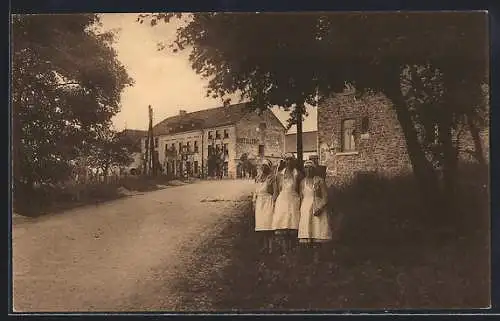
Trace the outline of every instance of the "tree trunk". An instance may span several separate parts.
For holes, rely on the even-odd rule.
[[[303,169],[303,117],[302,117],[304,109],[304,104],[297,104],[296,109],[295,107],[296,119],[296,124],[297,132],[296,136],[297,138],[296,140],[298,168],[301,170]]]
[[[450,113],[446,113],[446,114],[442,116],[439,125],[439,140],[442,150],[442,160],[443,162],[442,167],[443,173],[444,193],[447,199],[447,203],[453,202],[453,197],[455,189],[455,181],[458,161],[457,156],[458,156],[452,140],[452,127],[453,121]]]
[[[452,135],[452,129],[454,121],[453,117],[454,113],[459,112],[462,102],[455,96],[463,89],[460,83],[460,78],[456,75],[455,71],[456,66],[446,64],[444,68],[444,88],[443,103],[440,109],[441,111],[439,125],[439,142],[442,149],[443,157],[443,176],[444,190],[448,207],[454,203],[454,197],[456,186],[456,179],[458,163],[458,156],[457,149],[453,146]]]
[[[439,191],[437,178],[431,164],[427,159],[420,143],[418,139],[418,135],[413,123],[411,116],[401,92],[400,87],[399,78],[386,90],[387,97],[392,101],[395,110],[405,138],[407,149],[414,175],[418,184],[423,199],[428,206],[430,210],[434,209],[439,203]]]

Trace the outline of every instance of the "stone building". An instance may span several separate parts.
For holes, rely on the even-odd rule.
[[[308,132],[302,132],[303,154],[303,159],[308,160],[316,156],[318,152],[317,143],[317,131],[312,131]],[[287,134],[285,137],[285,152],[290,153],[297,157],[297,133]]]
[[[318,137],[319,159],[320,164],[325,166],[330,180],[339,184],[347,182],[360,172],[373,172],[383,176],[390,177],[410,173],[412,169],[403,132],[390,101],[383,94],[367,94],[357,98],[353,89],[347,89],[343,93],[339,93],[324,101],[318,107]],[[459,158],[463,161],[473,161],[471,156],[474,152],[474,145],[468,128],[462,128],[454,132],[454,140],[460,135]],[[480,133],[485,158],[488,158],[488,143],[489,135],[486,129]]]
[[[184,175],[196,177],[205,177],[210,174],[210,163],[214,156],[219,154],[224,177],[234,178],[239,176],[243,159],[254,163],[265,157],[271,159],[280,157],[284,150],[285,128],[271,110],[265,110],[261,115],[248,109],[245,103],[223,107],[214,108],[188,113],[181,110],[177,116],[167,118],[155,125],[153,129],[155,152],[164,174],[174,177],[179,177]],[[142,148],[145,153],[145,139],[143,139]]]

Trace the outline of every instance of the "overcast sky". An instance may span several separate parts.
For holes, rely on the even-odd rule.
[[[122,110],[114,119],[115,129],[147,129],[147,106],[151,104],[154,111],[154,125],[167,117],[175,115],[182,109],[189,112],[221,106],[221,100],[206,97],[206,86],[208,82],[203,79],[192,70],[188,60],[188,52],[173,53],[169,50],[157,51],[157,42],[168,42],[174,39],[178,23],[161,24],[155,27],[149,25],[136,22],[137,14],[114,14],[102,14],[102,22],[105,30],[114,29],[117,33],[117,39],[115,46],[119,59],[135,82],[133,87],[126,88],[122,94]],[[308,108],[309,116],[304,121],[304,131],[316,130],[316,109]],[[277,109],[272,109],[278,117],[285,125],[288,118],[288,113]],[[292,128],[290,132],[294,132],[296,128]]]

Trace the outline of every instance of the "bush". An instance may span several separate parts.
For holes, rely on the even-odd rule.
[[[489,198],[487,178],[487,170],[478,166],[463,164],[457,176],[457,187],[453,207],[442,208],[430,210],[422,203],[417,185],[413,177],[409,175],[392,178],[385,178],[372,173],[362,173],[355,178],[349,186],[341,189],[334,186],[330,186],[329,193],[335,211],[344,213],[343,234],[343,242],[365,242],[369,240],[383,240],[390,243],[394,240],[412,242],[418,242],[424,238],[447,228],[456,231],[465,232],[465,229],[484,228],[489,220]]]
[[[87,199],[100,201],[101,200],[108,200],[113,199],[119,197],[119,194],[117,190],[118,186],[115,184],[103,184],[105,183],[99,184],[100,183],[96,184],[87,185],[86,192]]]
[[[331,243],[335,248],[335,255],[327,251],[320,264],[311,264],[311,258],[302,248],[283,256],[276,252],[270,255],[259,254],[258,233],[254,233],[253,212],[242,213],[236,224],[228,225],[215,241],[221,244],[206,243],[201,255],[211,259],[215,256],[225,255],[230,263],[224,269],[203,277],[196,293],[191,292],[194,286],[187,283],[187,298],[200,297],[200,287],[213,304],[209,309],[287,310],[292,309],[376,309],[476,307],[486,304],[489,286],[488,229],[485,225],[477,229],[480,233],[470,234],[473,228],[465,223],[466,218],[476,222],[488,221],[488,195],[485,191],[480,169],[472,166],[464,166],[457,177],[457,205],[465,210],[455,213],[455,220],[445,222],[454,228],[464,224],[467,231],[444,242],[426,239],[429,234],[439,234],[440,224],[421,220],[427,209],[420,200],[416,183],[410,175],[389,179],[372,174],[360,174],[350,185],[343,188],[329,187],[336,212],[345,212],[340,241]],[[193,269],[211,266],[204,261],[197,264]],[[195,308],[201,305],[192,303]]]
[[[56,198],[57,191],[55,187],[48,185],[30,189],[25,186],[19,185],[17,185],[13,194],[13,209],[18,213],[22,215],[31,216],[37,216],[45,211],[45,209],[52,205]]]

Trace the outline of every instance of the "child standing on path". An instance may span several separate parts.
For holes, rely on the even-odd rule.
[[[332,235],[328,214],[328,194],[326,184],[323,178],[315,175],[315,164],[311,161],[304,162],[305,177],[301,183],[300,192],[301,199],[300,214],[298,233],[299,242],[313,248],[315,262],[319,262],[319,251],[322,243],[331,241]]]
[[[277,235],[281,237],[280,242],[283,252],[289,251],[293,247],[293,243],[296,242],[300,213],[300,202],[298,185],[300,181],[300,174],[296,167],[296,163],[293,155],[285,155],[285,168],[277,173],[277,195],[274,212],[272,226]]]
[[[255,231],[258,231],[262,236],[262,240],[263,244],[262,251],[270,253],[272,252],[272,235],[273,231],[272,226],[273,213],[274,209],[273,190],[273,184],[274,186],[272,171],[271,173],[272,164],[269,160],[265,160],[261,166],[259,174],[256,179],[256,189],[253,195],[253,202],[255,214]]]

